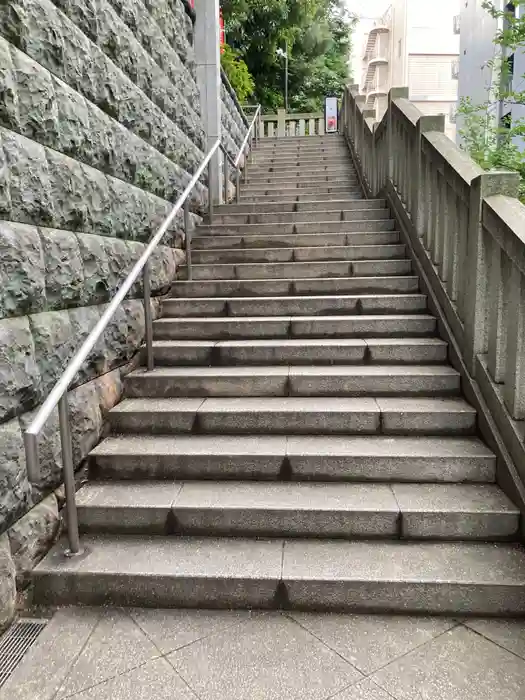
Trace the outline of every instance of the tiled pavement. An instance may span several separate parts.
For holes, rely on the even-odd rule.
[[[213,700],[464,700],[525,700],[525,622],[494,620],[456,620],[440,618],[315,614],[158,610],[62,609],[57,612],[0,693],[0,700]]]

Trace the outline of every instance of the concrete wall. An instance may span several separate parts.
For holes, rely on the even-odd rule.
[[[201,121],[191,12],[182,0],[4,0],[0,5],[0,603],[0,627],[12,616],[15,575],[18,589],[26,582],[29,571],[57,534],[62,463],[56,413],[47,424],[40,443],[41,481],[33,488],[27,481],[22,432],[99,316],[203,158],[205,136]],[[105,414],[120,398],[122,379],[144,338],[144,313],[138,285],[108,329],[103,340],[82,368],[69,394],[75,462],[78,468],[102,434]],[[166,291],[184,257],[180,216],[153,260],[152,285],[155,295]],[[225,130],[231,149],[242,140],[242,120],[230,94],[223,93]],[[192,202],[193,220],[197,223],[208,195],[205,181],[197,187]]]

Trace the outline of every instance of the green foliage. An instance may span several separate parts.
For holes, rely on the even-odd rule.
[[[248,67],[245,62],[241,57],[240,52],[227,45],[222,46],[221,64],[240,102],[242,103],[252,96],[255,88],[254,80],[248,69]]]
[[[284,87],[285,81],[284,58],[277,54],[277,49],[284,49],[288,45],[289,65],[289,101],[290,111],[315,111],[321,108],[325,95],[340,95],[348,78],[348,62],[351,46],[351,34],[355,19],[348,11],[343,0],[224,0],[222,6],[228,43],[239,52],[239,56],[244,60],[255,83],[254,96],[268,112],[284,106]]]
[[[496,47],[496,57],[487,63],[492,70],[493,81],[487,92],[487,101],[476,105],[468,98],[461,101],[458,112],[463,118],[463,125],[459,132],[463,140],[462,146],[477,163],[485,170],[504,169],[519,173],[521,177],[520,190],[520,198],[525,204],[525,119],[514,119],[508,126],[503,126],[498,123],[498,105],[502,103],[504,112],[511,109],[512,105],[525,104],[525,90],[521,91],[513,89],[513,82],[523,83],[524,75],[521,81],[512,81],[511,65],[508,56],[519,48],[523,49],[525,45],[525,12],[515,14],[507,9],[499,10],[491,0],[484,0],[482,6],[495,19],[503,21],[493,40]],[[513,4],[517,8],[521,6],[525,7],[525,0],[518,0]]]

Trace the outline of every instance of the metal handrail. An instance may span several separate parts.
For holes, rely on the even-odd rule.
[[[235,160],[235,166],[237,167],[240,161],[243,152],[249,140],[251,140],[252,134],[254,132],[255,143],[257,143],[257,130],[254,131],[255,125],[258,119],[259,115],[261,111],[261,106],[260,103],[257,107],[254,117],[253,117],[242,144],[240,148],[237,156]]]
[[[100,318],[58,380],[24,433],[24,441],[26,456],[26,467],[29,480],[34,483],[38,481],[40,475],[38,449],[38,438],[53,410],[58,406],[60,436],[63,465],[69,545],[66,556],[77,556],[82,553],[79,534],[74,469],[67,392],[76,375],[100,338],[114,315],[141,273],[143,277],[146,359],[148,371],[154,369],[153,346],[153,325],[151,302],[150,258],[180,210],[184,211],[184,228],[186,240],[186,261],[189,279],[191,279],[191,238],[189,197],[204,171],[208,166],[208,213],[209,223],[213,221],[212,170],[212,158],[220,148],[226,156],[224,160],[225,200],[228,201],[228,163],[236,169],[237,202],[240,194],[240,159],[248,143],[257,138],[257,131],[253,133],[255,120],[260,111],[260,105],[235,160],[229,155],[220,139],[216,140],[169,214],[153,237]]]

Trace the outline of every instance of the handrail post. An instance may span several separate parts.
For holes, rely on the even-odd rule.
[[[151,289],[150,266],[149,259],[144,266],[143,271],[143,282],[144,304],[145,326],[146,356],[147,371],[153,371],[154,367],[153,346],[153,324],[151,306]]]
[[[187,279],[191,281],[192,279],[192,234],[190,222],[189,199],[186,199],[184,203],[184,227],[186,246],[186,257],[187,275]]]
[[[224,203],[227,204],[228,202],[229,178],[229,160],[226,154],[224,154]]]
[[[244,161],[243,180],[245,184],[247,182],[248,172],[248,155],[245,151],[244,157]]]
[[[26,431],[24,434],[24,442],[26,458],[26,466],[29,483],[37,483],[40,478],[40,474],[38,450],[38,436]]]
[[[64,477],[64,482],[66,501],[66,514],[69,545],[69,549],[65,554],[70,557],[82,555],[83,551],[80,544],[77,507],[76,504],[76,491],[71,437],[68,400],[66,391],[61,397],[58,403],[59,421]]]
[[[240,202],[240,195],[241,185],[240,172],[239,168],[237,168],[236,173],[236,203],[239,204]]]
[[[212,165],[210,160],[208,167],[208,216],[209,224],[212,225],[213,223],[213,205],[212,180]]]

